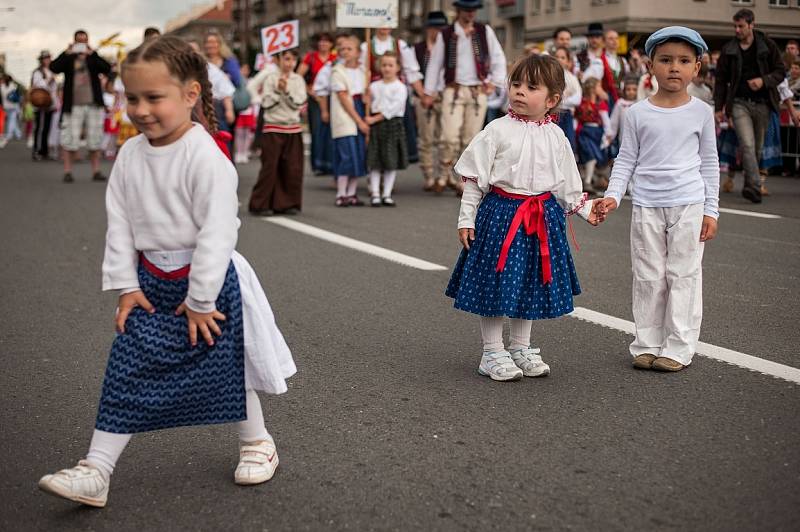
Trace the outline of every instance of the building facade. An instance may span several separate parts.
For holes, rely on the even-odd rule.
[[[550,39],[554,30],[561,26],[569,28],[575,37],[583,37],[590,22],[602,22],[606,28],[613,28],[626,37],[631,46],[642,47],[647,36],[661,27],[672,25],[689,26],[701,33],[713,50],[733,37],[732,15],[741,8],[751,9],[755,14],[756,26],[778,42],[800,37],[800,1],[792,0],[494,0],[495,9],[490,15],[509,59],[521,54],[526,43],[544,43]]]
[[[218,0],[220,1],[209,2],[199,5],[167,22],[164,29],[164,34],[173,35],[188,40],[195,40],[202,43],[207,32],[211,30],[217,30],[230,46],[234,38],[234,28],[232,15],[234,0]]]

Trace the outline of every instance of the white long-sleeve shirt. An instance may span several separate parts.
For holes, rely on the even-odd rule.
[[[666,108],[655,106],[647,99],[632,105],[626,113],[623,138],[619,154],[615,161],[609,185],[604,196],[614,198],[618,205],[626,190],[628,181],[632,179],[632,200],[634,205],[645,207],[670,207],[703,203],[705,215],[718,218],[719,180],[719,164],[716,143],[713,109],[701,100],[693,97],[688,103],[675,108]]]
[[[398,79],[391,82],[387,83],[382,80],[378,80],[371,83],[369,88],[371,100],[371,112],[382,114],[385,120],[397,117],[402,117],[405,113],[408,94],[406,85]]]
[[[578,78],[572,73],[564,69],[565,81],[565,89],[560,106],[562,110],[573,112],[582,100],[582,89]]]
[[[454,27],[457,36],[456,55],[455,83],[466,86],[481,85],[482,81],[478,78],[471,38],[467,37],[464,28],[456,21]],[[441,33],[439,33],[432,49],[426,71],[424,84],[425,94],[434,95],[444,89],[444,77],[446,60],[445,55],[445,44]],[[507,71],[506,58],[502,48],[494,32],[491,27],[485,26],[490,65],[490,70],[487,77],[487,81],[495,85],[505,85]]]
[[[635,101],[620,99],[615,103],[614,108],[610,116],[608,129],[606,127],[605,135],[613,141],[618,135],[621,139],[624,129],[624,120],[627,112],[634,103],[637,103]]]
[[[49,110],[55,110],[57,107],[57,101],[58,97],[57,92],[57,82],[53,73],[48,69],[42,68],[38,68],[32,72],[31,87],[34,88],[39,88],[47,90],[50,94],[52,101],[52,103]]]
[[[203,127],[197,124],[178,140],[166,146],[154,148],[142,133],[130,139],[120,149],[111,173],[106,194],[108,225],[103,266],[103,290],[119,289],[128,291],[139,286],[137,271],[139,250],[147,252],[193,250],[186,303],[193,310],[199,312],[213,311],[235,248],[239,228],[237,187],[238,181],[236,170]]]
[[[591,202],[587,202],[582,190],[582,183],[570,144],[563,132],[556,124],[551,122],[540,125],[535,122],[525,122],[507,115],[489,123],[484,130],[474,137],[455,165],[455,172],[465,178],[465,186],[459,215],[458,228],[474,228],[478,205],[483,197],[493,185],[514,194],[536,195],[551,191],[565,211],[575,212],[587,220],[591,211]]]
[[[404,78],[406,82],[410,85],[422,79],[423,75],[420,71],[420,66],[413,48],[409,46],[403,39],[397,39]],[[377,36],[372,38],[375,54],[382,55],[388,51],[398,52],[399,51],[393,50],[395,38],[391,37],[381,41]],[[368,62],[368,51],[366,42],[362,42],[360,48],[361,56],[360,63],[366,67]],[[375,69],[375,65],[370,65],[371,69]]]

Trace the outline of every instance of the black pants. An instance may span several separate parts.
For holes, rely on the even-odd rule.
[[[48,141],[53,113],[53,111],[45,109],[40,109],[35,112],[34,144],[33,151],[33,155],[38,155],[44,158],[48,157]]]

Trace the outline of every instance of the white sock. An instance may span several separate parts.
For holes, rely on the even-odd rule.
[[[236,429],[239,434],[240,441],[245,442],[253,442],[265,440],[270,436],[266,429],[261,404],[257,394],[254,390],[246,390],[246,401],[247,419],[236,423]]]
[[[503,336],[503,316],[498,317],[480,317],[480,325],[483,344],[483,349],[484,353],[501,351],[504,349]]]
[[[593,179],[595,168],[598,160],[592,160],[585,163],[584,167],[585,171],[584,180],[584,184],[590,185]]]
[[[102,472],[107,481],[113,473],[117,461],[131,438],[132,434],[120,434],[107,432],[95,429],[91,441],[89,451],[85,460]]]
[[[388,198],[392,196],[392,192],[396,180],[397,174],[396,170],[385,171],[384,176],[383,197]]]
[[[380,188],[381,172],[378,170],[371,170],[369,177],[369,185],[371,197],[380,197]]]
[[[343,176],[337,176],[337,198],[347,196],[347,190],[349,177],[345,175]]]
[[[357,195],[358,177],[353,177],[348,180],[347,186],[347,195],[348,197]]]
[[[509,351],[513,351],[521,349],[529,348],[531,343],[530,340],[532,324],[532,320],[516,319],[511,319],[510,324]]]

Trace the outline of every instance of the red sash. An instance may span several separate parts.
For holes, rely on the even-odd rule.
[[[552,274],[547,225],[545,219],[545,212],[544,201],[552,197],[551,193],[547,192],[539,195],[531,196],[510,193],[500,188],[492,186],[491,191],[505,198],[525,200],[517,209],[503,244],[496,268],[497,273],[504,270],[508,254],[519,227],[523,224],[526,234],[531,235],[536,234],[538,238],[542,265],[542,279],[544,284],[550,283],[552,279]]]

